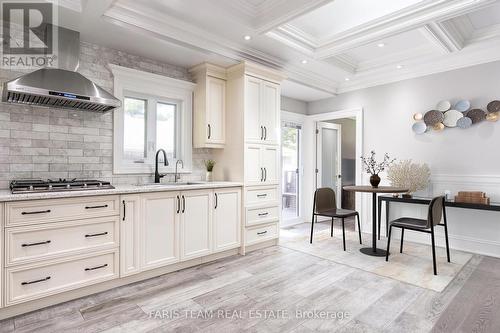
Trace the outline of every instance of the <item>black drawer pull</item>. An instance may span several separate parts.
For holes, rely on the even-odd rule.
[[[21,285],[26,285],[42,282],[49,280],[51,278],[49,275],[48,277],[37,280],[25,282],[22,282]]]
[[[103,265],[90,268],[85,268],[85,271],[90,271],[106,267],[109,265],[107,264],[105,264]]]
[[[264,232],[257,232],[257,235],[263,235],[267,233],[267,231],[262,231]]]
[[[33,243],[25,243],[20,246],[25,247],[40,245],[52,243],[50,242],[52,241],[48,240],[46,241]]]
[[[85,237],[87,238],[99,236],[106,235],[109,233],[107,232],[101,232],[103,233],[90,234],[86,234]]]
[[[125,221],[126,217],[126,203],[124,199],[123,202],[123,216],[122,220]]]
[[[51,211],[49,208],[48,210],[40,211],[24,212],[20,213],[23,215],[41,214],[46,213],[50,213]]]
[[[94,209],[103,208],[107,208],[108,206],[106,203],[105,205],[93,206],[86,206],[85,209]]]
[[[262,198],[267,196],[267,194],[261,194],[257,195],[258,198]]]
[[[258,216],[266,216],[270,213],[266,212],[264,213],[259,213]]]

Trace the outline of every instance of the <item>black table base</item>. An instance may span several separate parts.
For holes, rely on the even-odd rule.
[[[374,251],[372,247],[370,247],[360,248],[360,252],[366,255],[377,257],[385,257],[386,255],[386,250],[380,249],[377,248],[375,252]]]

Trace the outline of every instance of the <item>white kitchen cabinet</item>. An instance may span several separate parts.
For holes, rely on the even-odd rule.
[[[279,147],[275,146],[248,144],[247,143],[245,151],[245,184],[249,186],[256,185],[264,185],[279,184]]]
[[[278,139],[280,103],[280,90],[279,85],[268,81],[247,75],[245,78],[245,140],[248,142],[271,144],[278,144]]]
[[[212,250],[212,190],[194,190],[181,192],[180,236],[180,252],[181,260],[186,260],[210,254]]]
[[[180,258],[179,253],[179,229],[180,207],[180,192],[158,192],[152,193],[142,194],[142,207],[143,211],[141,224],[142,228],[141,246],[142,256],[142,270],[159,267],[178,262]]]
[[[214,189],[213,222],[214,253],[215,252],[226,250],[240,246],[241,238],[241,190],[238,188],[231,188],[227,189]]]
[[[120,200],[122,208],[121,207],[120,224],[120,276],[127,276],[140,272],[141,266],[140,250],[142,245],[141,240],[142,230],[141,225],[142,221],[141,196],[138,194],[134,194],[130,195],[123,195]]]
[[[194,92],[193,127],[193,146],[196,148],[224,148],[226,131],[225,127],[226,109],[226,90],[225,69],[209,64],[201,64],[191,69],[196,81],[197,85]]]

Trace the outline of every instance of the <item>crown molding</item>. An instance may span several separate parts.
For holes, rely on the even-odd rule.
[[[450,53],[454,52],[459,51],[463,48],[465,43],[464,38],[456,28],[455,30],[452,24],[440,23],[432,22],[423,26],[420,30],[423,35],[434,45],[440,49],[444,53]]]
[[[359,64],[354,58],[346,54],[341,54],[327,59],[326,61],[343,70],[349,73],[350,74],[355,74],[358,68]]]

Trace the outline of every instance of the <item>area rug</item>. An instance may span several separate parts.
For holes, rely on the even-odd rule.
[[[342,230],[335,227],[334,238],[330,237],[330,230],[324,227],[314,234],[313,244],[309,243],[309,232],[310,224],[299,226],[282,229],[280,235],[280,245],[284,247],[299,251],[339,263],[428,289],[439,292],[443,291],[471,258],[472,254],[459,251],[451,250],[451,263],[447,262],[445,249],[436,247],[438,276],[433,275],[432,255],[430,246],[411,242],[405,240],[403,254],[399,253],[399,240],[395,239],[391,240],[391,254],[387,263],[384,257],[373,257],[362,254],[359,250],[363,247],[371,246],[371,234],[362,234],[364,244],[360,246],[357,232],[346,231],[346,252],[342,248]],[[385,238],[377,242],[377,247],[385,249],[387,244]]]

